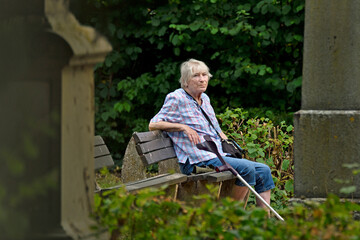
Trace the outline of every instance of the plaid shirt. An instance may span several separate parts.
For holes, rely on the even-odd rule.
[[[213,140],[216,144],[221,155],[225,156],[222,150],[221,144],[221,140],[214,129],[206,119],[200,109],[200,107],[195,100],[182,89],[178,89],[173,92],[169,93],[166,97],[164,104],[158,114],[151,119],[151,122],[158,122],[162,121],[174,123],[179,123],[187,125],[197,132],[200,137],[201,142],[205,140],[204,135],[210,135]],[[178,132],[169,132],[167,133],[173,142],[175,152],[180,163],[185,163],[188,158],[190,163],[192,164],[216,158],[216,155],[210,152],[198,149],[195,144],[191,143],[186,134],[182,131]],[[201,96],[202,102],[201,106],[208,116],[218,132],[222,131],[216,118],[215,113],[210,103],[209,97],[204,92]]]

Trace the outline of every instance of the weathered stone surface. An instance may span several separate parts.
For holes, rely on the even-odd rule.
[[[132,137],[129,142],[125,152],[123,161],[121,177],[123,183],[126,183],[139,180],[146,178],[146,169],[141,159],[136,150],[135,142],[133,138],[134,137]]]
[[[359,176],[354,176],[349,169],[342,167],[346,163],[360,163],[360,71],[358,65],[360,58],[360,30],[360,17],[358,13],[360,9],[360,2],[355,0],[340,1],[334,0],[320,0],[316,1],[306,1],[303,74],[302,95],[302,108],[295,115],[295,142],[294,153],[295,171],[294,182],[296,198],[318,198],[325,197],[331,192],[343,197],[347,197],[340,193],[341,184],[337,183],[335,179],[350,180],[353,185],[360,187]],[[359,198],[360,192],[356,192],[352,197]]]
[[[302,110],[360,110],[360,68],[358,67],[360,60],[360,14],[360,1],[354,0],[341,1],[335,0],[319,0],[315,1],[306,1],[304,53],[302,93]]]
[[[177,158],[173,158],[171,159],[170,159],[163,161],[158,164],[159,168],[159,174],[172,173],[181,173],[179,165],[178,160]]]
[[[346,163],[359,163],[360,149],[360,111],[307,111],[303,110],[295,113],[295,123],[296,135],[294,152],[295,156],[295,197],[325,197],[330,193],[334,193],[339,194],[339,190],[343,185],[336,182],[335,179],[352,179],[351,169],[344,168],[342,165]],[[360,178],[355,176],[353,184],[360,186]],[[353,197],[360,197],[360,192],[356,192]]]
[[[5,215],[11,214],[16,219],[21,219],[22,224],[9,225],[15,221],[6,222],[0,220],[0,225],[9,230],[2,233],[4,239],[15,239],[6,233],[15,233],[18,239],[78,239],[90,234],[90,226],[95,222],[89,217],[92,210],[94,187],[94,117],[95,113],[93,67],[97,62],[102,62],[112,46],[92,28],[81,25],[70,11],[68,0],[38,0],[33,2],[7,1],[0,9],[0,53],[0,73],[1,79],[0,96],[0,114],[4,121],[0,125],[3,140],[0,140],[0,155],[15,163],[23,169],[20,174],[15,174],[10,171],[6,164],[2,164],[5,174],[0,174],[10,182],[3,183],[9,199],[19,194],[14,189],[24,186],[32,190],[31,197],[19,198],[17,204],[5,204],[5,206],[15,205],[6,209]],[[35,184],[36,188],[31,187]]]

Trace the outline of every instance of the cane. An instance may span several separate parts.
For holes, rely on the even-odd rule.
[[[284,221],[284,220],[267,202],[249,185],[238,173],[234,168],[225,161],[219,153],[216,144],[214,143],[209,135],[205,135],[204,137],[206,141],[198,144],[196,145],[198,149],[208,151],[215,153],[222,163],[223,165],[214,169],[218,172],[227,171],[229,171],[241,181],[245,186],[249,188],[250,191],[254,193],[256,197],[262,201],[275,215],[279,220]]]

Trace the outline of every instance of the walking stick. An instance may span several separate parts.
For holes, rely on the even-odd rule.
[[[223,165],[219,167],[214,168],[218,172],[229,171],[241,181],[245,186],[249,188],[250,191],[254,193],[256,197],[262,201],[275,215],[279,220],[284,221],[284,220],[267,202],[249,185],[239,174],[234,168],[225,161],[219,153],[216,144],[214,143],[209,135],[205,135],[205,137],[204,137],[206,141],[198,144],[196,145],[198,149],[208,151],[215,153],[222,163]]]

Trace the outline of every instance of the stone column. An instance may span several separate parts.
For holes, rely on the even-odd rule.
[[[302,103],[301,110],[296,113],[294,118],[295,132],[295,148],[294,152],[295,164],[295,198],[324,198],[330,193],[334,193],[342,197],[350,197],[339,192],[344,185],[337,183],[336,179],[351,180],[351,184],[360,187],[360,180],[359,176],[354,177],[349,169],[342,167],[346,163],[360,163],[360,70],[359,66],[360,60],[360,1],[354,0],[339,1],[335,0],[318,0],[314,1],[308,0],[306,4],[305,15],[305,32],[302,95]],[[360,191],[356,191],[352,197],[360,198]]]
[[[105,38],[97,33],[93,28],[81,25],[70,11],[68,0],[42,0],[26,1],[12,0],[0,5],[0,105],[0,224],[3,230],[0,239],[96,239],[91,234],[90,225],[94,223],[90,217],[94,194],[94,89],[93,68],[96,63],[103,61],[107,53],[111,51],[111,46]]]

